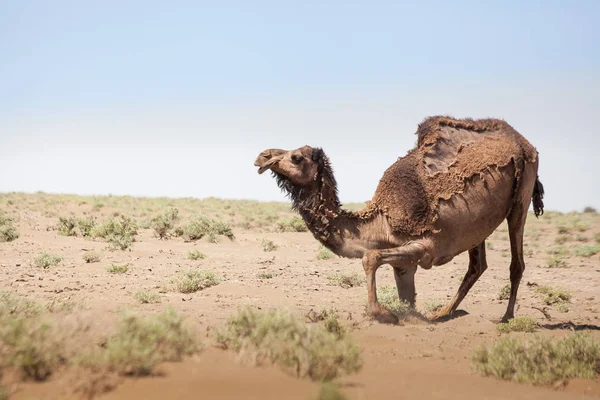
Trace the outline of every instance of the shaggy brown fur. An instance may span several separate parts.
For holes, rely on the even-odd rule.
[[[388,216],[393,230],[410,235],[420,235],[428,231],[433,232],[440,201],[447,200],[453,196],[462,193],[467,181],[475,176],[485,177],[485,173],[491,168],[501,168],[512,162],[516,167],[515,177],[517,186],[525,162],[530,163],[536,160],[537,152],[529,142],[504,121],[496,119],[475,120],[469,119],[454,119],[439,116],[428,118],[420,124],[416,133],[418,137],[417,147],[409,151],[407,155],[399,159],[385,172],[376,190],[373,200],[374,205]]]

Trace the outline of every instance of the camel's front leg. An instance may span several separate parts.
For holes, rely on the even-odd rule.
[[[381,306],[377,300],[376,285],[376,272],[379,266],[385,264],[400,265],[404,266],[412,271],[427,254],[427,246],[420,242],[413,242],[403,246],[391,249],[377,250],[369,250],[364,256],[362,260],[366,276],[367,289],[368,293],[368,310],[369,314],[379,321],[385,323],[397,323],[398,318],[389,311]]]

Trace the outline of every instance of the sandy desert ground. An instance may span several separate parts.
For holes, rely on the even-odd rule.
[[[413,317],[396,325],[383,325],[365,317],[366,288],[363,283],[353,287],[341,287],[331,276],[363,274],[360,260],[320,257],[320,244],[307,232],[294,232],[289,204],[211,199],[154,199],[110,196],[84,197],[64,195],[8,193],[0,195],[0,210],[13,220],[20,237],[12,241],[0,243],[0,292],[12,299],[30,300],[43,308],[42,315],[54,322],[70,356],[90,347],[101,347],[126,309],[147,317],[171,306],[204,344],[203,350],[178,362],[161,363],[150,377],[107,376],[86,371],[63,361],[43,383],[24,379],[8,366],[3,373],[4,395],[11,399],[58,399],[81,398],[92,391],[98,399],[318,399],[321,383],[290,375],[275,365],[253,366],[239,361],[234,353],[215,345],[213,332],[241,307],[287,309],[302,319],[333,307],[362,350],[363,365],[360,372],[342,375],[333,381],[347,399],[586,399],[600,396],[600,379],[574,379],[565,384],[539,386],[485,377],[473,369],[472,354],[479,345],[490,345],[506,334],[519,338],[531,336],[562,337],[573,334],[573,330],[585,331],[600,341],[600,216],[594,212],[562,214],[548,210],[538,220],[530,213],[525,231],[526,269],[519,294],[517,316],[531,316],[539,325],[535,333],[498,333],[497,321],[503,314],[507,303],[498,296],[509,280],[510,251],[506,223],[499,227],[486,242],[489,268],[464,300],[456,317],[446,322],[430,323]],[[94,217],[98,223],[124,214],[138,223],[136,239],[127,250],[112,250],[104,240],[61,235],[59,217]],[[417,271],[417,310],[424,314],[448,301],[454,294],[467,268],[467,254],[460,255],[446,265]],[[230,225],[235,238],[208,236],[190,242],[181,237],[158,239],[150,221],[170,207],[178,208],[181,225],[198,213]],[[220,283],[189,294],[173,289],[172,279],[189,270],[213,271]],[[570,303],[548,306],[535,289],[541,285],[564,290],[571,295]],[[61,261],[46,268],[36,265],[36,257],[45,252],[63,257]],[[392,268],[382,267],[378,274],[378,287],[394,285]],[[88,251],[96,252],[100,261],[88,263],[82,257]],[[207,257],[190,261],[188,254],[196,249]],[[142,304],[141,291],[152,300]],[[128,266],[122,274],[112,266]],[[78,390],[93,385],[94,391]]]

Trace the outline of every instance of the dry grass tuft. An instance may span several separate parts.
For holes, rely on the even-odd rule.
[[[279,247],[278,245],[271,240],[266,239],[262,239],[261,244],[263,251],[268,252],[276,251]]]
[[[125,264],[126,265],[116,265],[114,264],[107,268],[107,271],[112,274],[122,274],[128,271],[129,270],[129,266]]]
[[[188,253],[187,258],[190,260],[196,260],[205,259],[206,257],[206,255],[202,252],[198,250],[193,250]]]
[[[86,263],[92,263],[99,262],[100,260],[100,255],[97,253],[92,251],[88,251],[84,253],[82,257]]]
[[[63,261],[63,257],[59,255],[51,254],[44,252],[35,258],[33,262],[35,266],[40,268],[47,269],[58,264]]]
[[[214,272],[206,270],[190,270],[179,274],[173,281],[174,282],[176,290],[181,293],[193,293],[218,284],[220,283],[220,279],[216,276]]]
[[[330,251],[330,250],[323,246],[320,246],[316,256],[317,260],[328,260],[334,257],[334,253]]]
[[[533,332],[537,329],[538,325],[536,321],[529,317],[516,317],[505,323],[501,323],[497,325],[497,329],[499,333],[522,332]]]
[[[337,273],[339,274],[334,274],[327,277],[328,280],[334,284],[343,288],[349,288],[361,286],[365,281],[365,277],[357,273],[347,274],[343,274]]]

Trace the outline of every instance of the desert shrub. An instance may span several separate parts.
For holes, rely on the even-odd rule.
[[[323,246],[320,246],[320,247],[317,253],[316,258],[319,260],[328,260],[334,257],[334,253],[330,251],[330,250]]]
[[[190,241],[199,240],[206,236],[208,236],[211,241],[216,241],[217,235],[222,235],[227,237],[232,241],[235,237],[230,226],[223,222],[207,218],[203,216],[197,216],[179,229],[177,234],[183,236],[186,241]]]
[[[0,210],[0,242],[10,242],[18,238],[19,234],[16,228],[15,228],[13,219],[12,219],[7,216]]]
[[[576,237],[576,241],[581,242],[588,242],[589,240],[586,236],[582,235],[577,235]]]
[[[276,251],[279,247],[278,245],[271,240],[267,239],[262,239],[261,244],[263,251],[268,252]]]
[[[48,269],[49,267],[58,265],[63,259],[63,257],[59,255],[51,254],[44,252],[37,256],[34,260],[34,265],[44,269]]]
[[[277,223],[277,227],[279,231],[286,232],[304,232],[308,231],[307,227],[305,223],[301,217],[297,216],[292,216],[281,221]]]
[[[150,225],[155,232],[155,235],[161,239],[167,238],[175,227],[175,225],[179,218],[179,209],[171,207],[166,210],[163,214],[156,216],[150,221]]]
[[[568,235],[560,234],[555,238],[555,243],[559,244],[563,244],[570,240],[570,238]]]
[[[86,251],[83,255],[82,257],[86,263],[93,263],[98,262],[100,261],[100,257],[98,253],[91,251]]]
[[[333,274],[328,276],[327,279],[334,284],[343,288],[350,288],[360,286],[365,282],[365,277],[357,273],[353,273],[351,274]]]
[[[511,287],[509,283],[501,288],[497,297],[498,300],[508,300],[510,297]]]
[[[188,253],[187,258],[190,260],[198,260],[206,258],[206,255],[202,252],[198,250],[193,250]]]
[[[553,246],[547,249],[546,253],[550,255],[561,256],[567,256],[571,255],[569,250],[566,246],[562,245],[556,245],[558,246]]]
[[[137,223],[132,219],[121,214],[119,217],[110,218],[101,224],[95,226],[92,231],[92,236],[94,237],[101,238],[110,244],[113,248],[123,250],[130,248],[135,239],[135,235],[137,235]]]
[[[542,301],[547,305],[556,306],[559,311],[564,312],[568,311],[571,300],[571,294],[564,289],[560,289],[552,288],[548,286],[535,286],[535,292]]]
[[[57,228],[59,234],[65,236],[76,236],[77,234],[76,230],[77,224],[77,219],[74,217],[59,217],[59,222]]]
[[[43,309],[39,304],[24,297],[8,292],[0,291],[0,317],[7,315],[14,315],[24,317],[28,317],[37,315],[41,313]]]
[[[116,274],[121,274],[127,272],[129,268],[128,265],[118,265],[112,264],[111,266],[107,268],[107,270],[109,273]]]
[[[547,385],[575,378],[595,379],[600,366],[600,346],[590,335],[577,332],[558,340],[536,336],[528,339],[506,336],[500,339],[489,349],[481,346],[473,355],[473,360],[476,370],[485,376],[494,376],[504,380],[541,385]]]
[[[105,349],[99,353],[89,356],[82,361],[83,365],[94,367],[106,368],[122,375],[142,376],[151,374],[154,368],[158,363],[170,361],[180,361],[184,357],[195,353],[200,350],[201,346],[194,333],[184,326],[183,318],[170,308],[161,313],[150,317],[142,318],[132,314],[123,315],[116,333],[108,338]]]
[[[562,256],[558,256],[554,255],[548,258],[547,263],[548,267],[551,268],[567,268],[568,266],[567,262],[565,260]]]
[[[313,380],[329,381],[342,373],[351,373],[359,371],[362,367],[361,351],[356,343],[348,336],[339,337],[318,325],[308,325],[298,319],[290,313],[278,310],[273,310],[266,312],[259,312],[246,307],[228,318],[226,325],[217,332],[215,339],[223,348],[231,349],[257,364],[270,363],[278,365],[288,372],[300,377],[308,377]]]
[[[583,245],[575,247],[574,252],[575,256],[586,257],[590,257],[600,252],[600,246],[598,245]]]
[[[597,212],[597,211],[594,207],[586,206],[583,210],[584,213],[589,213],[596,214]]]
[[[594,239],[596,242],[596,243],[600,244],[600,232],[598,232],[594,234]]]
[[[80,218],[77,220],[77,224],[79,231],[80,235],[84,237],[91,237],[92,235],[93,230],[96,225],[95,219],[92,217],[83,217],[85,218]]]
[[[27,318],[15,315],[0,315],[0,348],[2,355],[0,362],[0,367],[11,367],[17,369],[24,379],[31,379],[41,381],[46,379],[62,364],[64,360],[61,354],[62,350],[62,345],[52,325],[38,318]]]
[[[149,292],[145,291],[142,291],[135,293],[134,298],[137,301],[142,304],[150,304],[159,303],[160,301],[160,296],[154,293]]]
[[[262,272],[258,274],[257,273],[257,278],[260,279],[272,279],[274,276],[274,274],[269,272]]]
[[[557,227],[557,232],[558,230],[559,235],[565,235],[571,233],[572,228],[568,226],[562,225],[561,225]]]
[[[536,321],[529,317],[516,317],[505,323],[501,323],[497,325],[497,330],[502,333],[519,332],[534,332],[538,326]]]
[[[399,318],[402,319],[415,314],[415,309],[411,307],[409,303],[405,301],[401,301],[398,296],[397,288],[390,286],[382,286],[377,289],[377,297],[380,304],[382,306],[390,311]]]
[[[212,271],[202,270],[190,270],[179,274],[173,281],[178,292],[183,293],[192,293],[219,284],[221,280]]]

